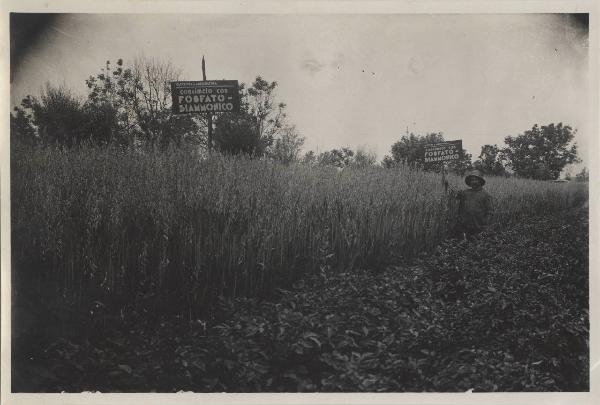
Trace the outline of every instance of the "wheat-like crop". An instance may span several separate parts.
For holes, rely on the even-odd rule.
[[[109,302],[120,311],[149,311],[208,316],[207,311],[220,295],[232,297],[265,295],[306,273],[328,268],[348,270],[356,266],[376,266],[394,256],[410,257],[432,248],[446,236],[456,214],[456,205],[448,199],[438,175],[406,168],[349,168],[339,172],[329,167],[297,165],[284,166],[272,161],[216,155],[203,159],[189,153],[174,150],[167,153],[142,153],[114,148],[83,147],[72,151],[53,149],[15,149],[11,157],[13,271],[56,283],[60,292],[79,303],[91,299]],[[533,214],[570,208],[587,197],[587,189],[577,184],[560,184],[518,179],[488,178],[486,188],[494,197],[496,209],[495,220],[503,223]],[[462,178],[450,177],[451,184],[461,188]]]

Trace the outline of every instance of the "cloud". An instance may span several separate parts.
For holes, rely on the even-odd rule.
[[[323,63],[314,58],[310,58],[312,59],[305,59],[301,64],[301,68],[308,71],[310,73],[314,75],[315,74],[322,70],[325,66]]]

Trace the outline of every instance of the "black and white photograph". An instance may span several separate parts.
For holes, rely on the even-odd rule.
[[[593,198],[598,152],[597,93],[597,39],[590,27],[597,15],[594,6],[515,12],[382,11],[327,2],[332,8],[281,6],[275,12],[232,3],[227,8],[179,5],[157,12],[131,1],[127,9],[54,9],[4,7],[10,51],[5,51],[5,130],[2,134],[2,403],[16,404],[20,394],[93,393],[95,400],[108,393],[194,394],[196,399],[207,393],[376,394],[368,398],[403,398],[402,394],[505,394],[510,395],[571,393],[573,404],[591,404],[594,359],[590,351],[591,297],[590,220],[597,202]],[[272,404],[303,397],[274,396]],[[327,403],[354,403],[333,395]]]

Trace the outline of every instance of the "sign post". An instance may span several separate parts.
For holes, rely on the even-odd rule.
[[[447,192],[448,187],[448,183],[446,180],[446,163],[444,162],[442,162],[442,183],[444,187],[445,191],[446,194]]]
[[[449,141],[430,144],[426,144],[424,147],[424,163],[425,167],[429,167],[441,164],[442,183],[445,188],[446,193],[448,186],[446,179],[446,162],[457,161],[461,159],[463,154],[462,144],[462,140],[455,140],[453,141]]]
[[[212,150],[212,113],[208,113],[207,120],[207,124],[208,128],[207,133],[207,146],[209,154]],[[203,81],[206,81],[206,72],[205,59],[203,54],[202,61],[202,69]]]
[[[213,130],[212,126],[213,114],[217,113],[232,112],[239,112],[240,108],[239,85],[237,80],[228,80],[206,81],[206,70],[204,56],[202,62],[202,67],[203,81],[177,81],[171,82],[172,107],[172,114],[206,113],[208,124],[208,150],[212,151],[212,142]]]

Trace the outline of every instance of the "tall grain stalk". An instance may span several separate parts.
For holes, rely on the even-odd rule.
[[[215,155],[205,159],[177,150],[161,153],[143,153],[115,148],[84,147],[68,151],[53,149],[16,149],[12,156],[12,216],[13,260],[17,269],[27,268],[31,277],[52,279],[60,284],[60,292],[82,302],[93,299],[112,304],[114,312],[148,312],[207,316],[206,310],[222,296],[249,296],[264,295],[304,274],[328,267],[343,270],[358,266],[375,266],[393,256],[410,257],[423,250],[431,249],[445,237],[454,220],[456,207],[448,203],[438,176],[401,167],[393,169],[374,168],[336,170],[331,168],[296,165],[284,166],[270,161]],[[512,179],[490,178],[486,186],[495,199],[497,209],[495,221],[506,222],[526,215],[568,208],[586,197],[586,190],[580,186]],[[463,179],[451,177],[450,181],[459,188]]]

